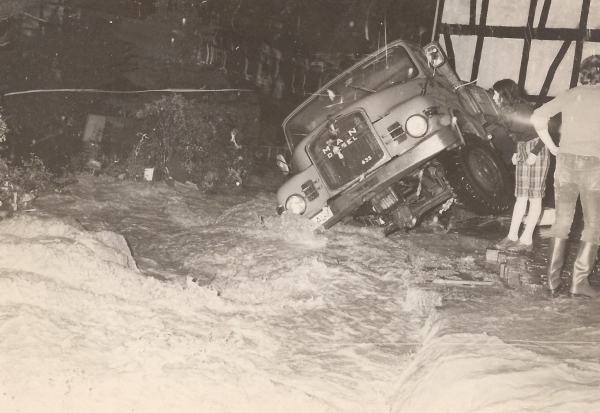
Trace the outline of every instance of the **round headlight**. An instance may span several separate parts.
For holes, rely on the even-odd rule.
[[[286,201],[285,206],[286,210],[296,214],[302,215],[306,209],[306,202],[303,196],[297,195],[291,195]]]
[[[428,127],[427,120],[423,116],[417,115],[413,115],[406,121],[405,130],[411,135],[415,137],[421,137],[425,135],[427,131]]]

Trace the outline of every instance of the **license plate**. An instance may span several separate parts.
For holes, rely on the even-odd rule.
[[[333,214],[330,207],[326,206],[315,216],[311,219],[311,221],[318,225],[320,225],[324,223],[332,217],[333,217]]]

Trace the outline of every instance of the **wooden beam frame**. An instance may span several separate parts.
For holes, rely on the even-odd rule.
[[[476,13],[477,0],[471,0],[469,4],[469,25],[442,23],[443,13],[439,13],[437,25],[439,32],[434,34],[435,38],[439,40],[439,35],[443,34],[447,53],[451,66],[455,67],[454,49],[452,45],[451,36],[473,36],[477,37],[470,82],[478,78],[481,55],[485,38],[524,39],[524,44],[519,73],[518,85],[522,87],[525,85],[531,49],[531,44],[533,40],[559,41],[563,43],[554,60],[546,73],[545,80],[538,96],[538,101],[547,100],[547,94],[557,69],[571,44],[575,44],[575,51],[570,82],[570,87],[576,86],[578,81],[578,74],[585,42],[600,42],[600,29],[587,29],[587,22],[589,15],[591,0],[583,0],[582,4],[579,24],[577,28],[546,28],[552,0],[543,0],[538,26],[534,28],[535,13],[541,0],[530,0],[527,25],[519,27],[513,26],[487,26],[487,14],[489,6],[489,0],[481,0],[481,12],[478,24]],[[444,0],[440,0],[440,10],[444,9]]]

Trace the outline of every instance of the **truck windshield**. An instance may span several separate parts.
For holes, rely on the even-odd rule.
[[[375,93],[392,85],[401,83],[418,76],[418,70],[405,48],[401,45],[391,45],[345,72],[323,87],[304,103],[298,112],[288,119],[284,126],[286,137],[292,150],[307,135],[326,120],[328,116],[333,116],[340,111],[369,94]]]

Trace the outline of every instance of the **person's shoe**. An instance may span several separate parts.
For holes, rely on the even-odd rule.
[[[547,279],[546,289],[551,296],[555,296],[565,287],[565,283],[561,279],[561,272],[564,262],[567,240],[558,238],[550,238],[548,245],[548,256]]]
[[[547,289],[548,295],[551,297],[557,297],[563,294],[567,294],[569,292],[565,291],[565,287],[566,287],[564,283],[561,283],[559,286],[553,289]]]
[[[518,240],[516,241],[511,240],[508,236],[494,246],[498,250],[505,250],[509,247],[513,245],[514,243],[518,242]]]
[[[533,243],[531,244],[526,244],[522,243],[519,239],[506,249],[508,250],[506,251],[513,252],[526,252],[528,253],[533,252]]]
[[[588,277],[591,273],[594,267],[599,246],[585,241],[580,241],[580,244],[577,256],[574,264],[572,276],[572,283],[570,293],[572,296],[579,297],[600,298],[600,291],[590,285]]]

